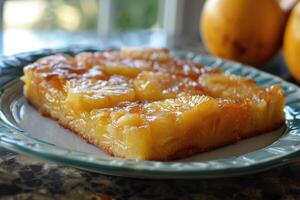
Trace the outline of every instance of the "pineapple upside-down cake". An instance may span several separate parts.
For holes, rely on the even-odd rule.
[[[119,51],[111,51],[92,53],[81,53],[73,57],[65,54],[58,54],[42,58],[24,68],[25,95],[28,101],[44,115],[56,120],[64,127],[69,129],[90,143],[95,145],[109,154],[114,156],[132,159],[159,160],[170,160],[184,157],[235,142],[248,137],[264,133],[277,128],[284,123],[284,92],[280,86],[260,87],[252,79],[231,75],[226,75],[219,69],[200,65],[193,62],[172,58],[166,49],[141,49],[133,48]]]

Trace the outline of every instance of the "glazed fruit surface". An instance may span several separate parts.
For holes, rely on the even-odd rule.
[[[282,125],[284,121],[284,93],[280,86],[276,85],[266,88],[259,86],[251,79],[225,74],[219,69],[204,66],[193,62],[172,58],[168,51],[164,49],[134,49],[115,51],[110,51],[95,53],[81,53],[73,57],[68,55],[60,54],[44,57],[24,68],[25,95],[29,102],[43,114],[57,120],[62,125],[109,154],[114,156],[132,159],[161,160],[170,160],[185,157],[238,141],[245,138],[270,131]]]

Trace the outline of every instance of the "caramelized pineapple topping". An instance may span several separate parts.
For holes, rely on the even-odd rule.
[[[70,129],[87,141],[97,146],[104,151],[114,156],[132,159],[163,160],[169,160],[186,157],[198,152],[205,151],[234,142],[244,138],[263,133],[281,126],[284,120],[283,108],[284,104],[284,93],[280,86],[276,85],[266,88],[258,86],[254,80],[236,76],[223,74],[221,70],[196,63],[172,58],[167,49],[149,49],[132,48],[119,51],[111,51],[92,53],[80,53],[74,57],[62,54],[45,57],[24,68],[25,95],[29,102],[44,114],[59,121],[61,125]]]

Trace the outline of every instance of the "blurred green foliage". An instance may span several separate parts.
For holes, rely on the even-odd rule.
[[[116,8],[116,25],[117,29],[122,31],[125,30],[135,29],[139,28],[143,29],[147,28],[151,28],[154,26],[158,26],[157,21],[158,23],[159,1],[160,0],[114,0]]]
[[[78,26],[77,24],[73,31],[82,30],[96,30],[97,24],[98,11],[102,3],[99,4],[99,0],[48,0],[47,5],[43,14],[37,22],[35,23],[33,28],[38,29],[48,30],[59,29],[68,29],[65,23],[69,23],[67,18],[65,21],[61,19],[64,13],[60,12],[65,12],[66,17],[68,16],[73,17],[70,15],[76,13],[75,19],[79,19]],[[116,10],[115,17],[115,26],[117,31],[123,31],[135,29],[142,29],[151,28],[157,26],[159,5],[159,0],[111,0],[115,3],[114,5]],[[71,9],[66,9],[66,7],[71,8],[72,13],[66,13]]]
[[[73,8],[73,10],[77,11],[77,15],[80,17],[80,21],[79,25],[77,29],[95,29],[97,24],[97,14],[99,6],[99,1],[97,0],[48,0],[47,2],[47,6],[44,13],[35,25],[35,28],[40,29],[48,30],[55,29],[64,29],[59,19],[59,11],[63,13],[63,9],[59,9],[66,5]]]

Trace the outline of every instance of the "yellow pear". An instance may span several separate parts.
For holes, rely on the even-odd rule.
[[[286,28],[284,36],[284,54],[286,62],[291,73],[295,79],[299,82],[300,82],[300,4],[299,2],[293,10],[289,18]]]
[[[204,6],[200,21],[202,38],[206,47],[212,54],[220,57],[237,61],[247,64],[258,66],[263,64],[269,60],[278,50],[280,46],[284,29],[285,14],[276,0],[207,0]]]

